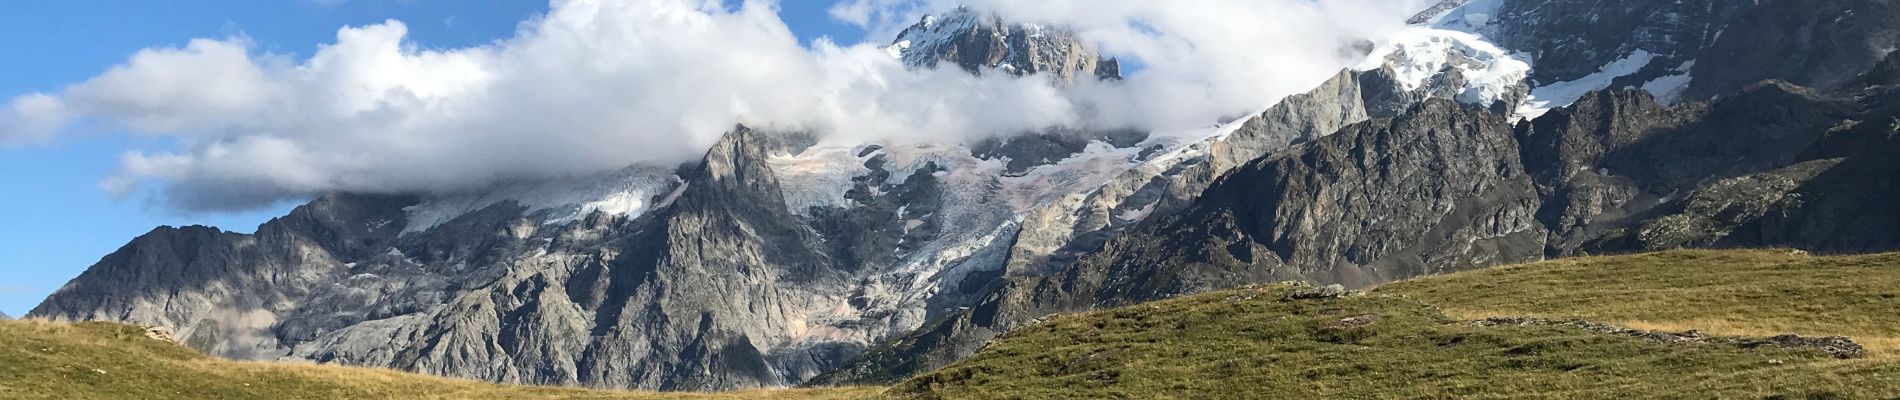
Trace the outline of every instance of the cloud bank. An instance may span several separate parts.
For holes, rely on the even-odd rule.
[[[836,141],[878,138],[956,140],[1064,125],[1175,129],[1195,127],[1260,108],[1311,86],[1358,60],[1343,45],[1394,30],[1410,5],[1398,0],[1200,0],[1192,2],[1130,0],[970,1],[968,5],[1019,20],[1068,25],[1104,52],[1140,65],[1126,80],[1056,88],[1037,78],[1013,79],[1004,74],[969,75],[956,68],[911,71],[880,48],[891,34],[928,11],[953,7],[947,0],[845,0],[831,9],[834,17],[866,27],[873,43],[841,45],[824,40],[801,45],[769,1],[672,0],[555,0],[547,14],[525,22],[512,38],[476,48],[424,49],[406,41],[407,26],[400,21],[340,29],[335,40],[303,59],[259,52],[245,38],[199,39],[177,48],[150,48],[98,76],[55,93],[23,95],[0,105],[0,146],[45,143],[80,124],[99,124],[135,134],[172,138],[176,147],[125,153],[120,172],[101,184],[114,193],[132,193],[142,186],[157,188],[161,204],[180,210],[234,210],[334,190],[383,193],[438,193],[474,190],[499,182],[559,177],[647,163],[689,162],[735,123],[783,129],[810,129]]]

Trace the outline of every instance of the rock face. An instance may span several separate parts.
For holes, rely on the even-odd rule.
[[[1533,86],[1543,86],[1583,80],[1607,80],[1598,88],[1655,87],[1687,83],[1682,94],[1686,99],[1703,99],[1742,90],[1763,80],[1774,79],[1824,90],[1853,89],[1856,75],[1867,70],[1900,45],[1900,4],[1890,0],[1769,0],[1748,2],[1717,0],[1652,1],[1638,0],[1446,0],[1424,11],[1411,21],[1481,34],[1494,43],[1521,53],[1534,65]]]
[[[1013,75],[1047,74],[1065,86],[1083,78],[1106,79],[1121,79],[1119,64],[1116,60],[1102,58],[1087,46],[1071,31],[1063,27],[1035,24],[1012,24],[995,15],[960,7],[948,13],[926,16],[916,24],[902,31],[888,50],[912,67],[934,68],[946,62],[973,73],[980,73],[989,68]]]
[[[1695,79],[1688,90],[1691,97],[1702,98],[1729,93],[1767,79],[1775,79],[1822,90],[1853,90],[1856,76],[1867,71],[1900,46],[1900,0],[1766,0],[1741,14],[1721,37],[1703,52],[1702,59],[1691,72]]]
[[[1522,52],[1536,65],[1531,78],[1537,86],[1580,79],[1598,72],[1603,67],[1640,51],[1654,57],[1641,70],[1622,78],[1613,87],[1638,86],[1653,79],[1670,74],[1684,64],[1695,61],[1702,51],[1716,41],[1737,13],[1751,6],[1746,2],[1719,0],[1652,1],[1646,0],[1499,0],[1489,1],[1447,0],[1413,19],[1415,23],[1434,21],[1447,28],[1477,32],[1503,47]]]
[[[105,320],[175,328],[184,343],[210,353],[237,358],[265,359],[282,355],[277,330],[292,329],[280,316],[291,314],[298,305],[329,293],[334,285],[362,273],[342,260],[367,259],[394,243],[403,225],[402,207],[412,204],[412,198],[340,195],[325,196],[261,226],[255,235],[234,234],[207,227],[160,228],[140,237],[105,258],[43,302],[29,316],[62,320]],[[359,301],[400,294],[405,289],[366,282],[348,296]],[[334,312],[362,317],[379,312],[360,302],[337,303]],[[393,266],[386,274],[426,275],[430,272]]]
[[[525,260],[483,288],[462,293],[410,336],[413,343],[388,356],[331,351],[314,355],[319,361],[361,356],[350,364],[384,364],[431,373],[504,381],[610,387],[648,387],[685,390],[779,385],[819,368],[810,353],[832,351],[822,346],[802,347],[790,326],[805,323],[810,311],[803,285],[836,281],[823,254],[805,247],[811,240],[785,207],[778,184],[765,160],[766,150],[759,135],[741,127],[713,146],[702,163],[685,174],[680,195],[663,210],[634,221],[600,221],[601,232],[565,232],[527,239],[549,242],[550,252],[578,255],[564,259]]]
[[[1687,201],[1723,194],[1745,196],[1736,190],[1745,187],[1756,197],[1779,197],[1773,188],[1793,183],[1767,176],[1724,180],[1791,165],[1799,161],[1798,152],[1812,145],[1849,110],[1849,103],[1817,95],[1803,88],[1768,83],[1713,104],[1695,103],[1666,108],[1642,91],[1594,93],[1573,106],[1519,126],[1519,136],[1526,144],[1526,162],[1538,170],[1537,179],[1547,202],[1539,217],[1553,228],[1551,256],[1634,247],[1641,249],[1676,247],[1658,244],[1608,243],[1604,233],[1653,216],[1658,207],[1689,194]],[[1713,213],[1707,204],[1695,208]]]

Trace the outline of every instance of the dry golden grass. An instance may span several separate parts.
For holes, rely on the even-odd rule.
[[[31,321],[0,321],[0,399],[480,399],[731,399],[820,400],[863,399],[877,396],[881,388],[762,390],[721,393],[662,393],[500,385],[374,369],[308,364],[245,362],[212,359],[177,345],[147,338],[141,328],[105,323],[66,324]]]
[[[1900,358],[1900,254],[1821,257],[1783,250],[1695,251],[1684,250],[1644,255],[1578,258],[1512,266],[1396,283],[1376,290],[1380,293],[1403,294],[1440,307],[1453,318],[1476,319],[1498,316],[1582,319],[1640,329],[1671,331],[1697,330],[1708,334],[1759,337],[1790,333],[1811,336],[1849,336],[1867,348],[1872,358]]]

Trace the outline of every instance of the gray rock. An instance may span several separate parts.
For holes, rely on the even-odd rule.
[[[941,63],[948,62],[972,73],[981,74],[986,69],[994,69],[1010,75],[1023,76],[1040,73],[1049,75],[1054,81],[1064,85],[1073,84],[1078,79],[1121,79],[1119,65],[1116,60],[1102,58],[1066,28],[1051,25],[1008,23],[996,15],[960,6],[951,12],[926,16],[919,22],[901,32],[891,44],[907,65],[923,68],[935,68]]]
[[[1689,62],[1716,67],[1727,64],[1696,61],[1722,34],[1737,14],[1755,5],[1749,2],[1717,0],[1654,1],[1648,0],[1502,0],[1494,15],[1487,16],[1488,25],[1480,30],[1487,38],[1506,48],[1526,53],[1533,62],[1532,79],[1537,86],[1575,80],[1597,72],[1605,66],[1640,51],[1652,54],[1652,61],[1639,71],[1614,81],[1611,88],[1637,86],[1661,76],[1679,74],[1675,70]],[[1462,18],[1455,9],[1469,0],[1448,0],[1428,9],[1412,20],[1416,23],[1428,23],[1432,17],[1452,11],[1452,18]]]
[[[1863,357],[1865,353],[1864,347],[1848,338],[1840,336],[1820,337],[1806,337],[1790,334],[1785,334],[1772,337],[1764,340],[1743,342],[1742,347],[1775,346],[1793,348],[1812,348],[1820,350],[1840,359],[1854,359]]]
[[[393,244],[404,220],[401,208],[413,203],[407,198],[334,194],[320,198],[260,227],[255,235],[235,234],[207,227],[159,228],[137,239],[102,260],[35,308],[29,316],[57,320],[104,320],[173,328],[185,344],[213,354],[240,359],[272,359],[285,355],[287,346],[278,339],[278,322],[308,300],[356,274],[344,259],[366,259]],[[361,314],[369,312],[349,304],[334,304],[340,312]],[[362,293],[367,298],[382,294]]]
[[[1691,73],[1693,77],[1688,94],[1691,98],[1706,98],[1735,92],[1764,80],[1775,79],[1826,91],[1857,90],[1857,76],[1868,71],[1900,46],[1900,0],[1764,0],[1742,12],[1715,42],[1703,51]]]
[[[102,261],[37,308],[33,315],[62,320],[111,320],[176,329],[183,343],[225,357],[256,359],[290,358],[389,368],[510,383],[677,390],[702,390],[780,386],[802,381],[862,347],[871,338],[804,336],[800,333],[858,321],[817,321],[819,312],[841,306],[811,300],[842,291],[852,277],[810,244],[820,242],[788,209],[768,163],[771,139],[741,127],[714,146],[701,163],[684,171],[676,199],[652,199],[665,208],[631,220],[601,214],[574,224],[543,227],[510,202],[473,212],[420,234],[399,236],[410,199],[335,194],[322,198],[248,236],[202,228],[158,229]]]

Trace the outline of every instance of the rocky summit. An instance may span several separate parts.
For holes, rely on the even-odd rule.
[[[1121,79],[1119,61],[1103,58],[1066,27],[1032,23],[1012,23],[997,15],[959,6],[950,12],[927,15],[915,24],[901,31],[887,50],[910,66],[922,68],[933,68],[941,64],[951,64],[974,74],[990,70],[1016,76],[1044,74],[1060,84],[1073,84],[1078,79]]]
[[[960,142],[822,141],[810,134],[734,127],[693,163],[638,166],[560,180],[509,183],[474,193],[395,195],[328,193],[246,235],[206,227],[158,228],[108,255],[32,311],[30,317],[67,321],[111,321],[166,328],[184,345],[224,358],[294,360],[387,368],[505,383],[675,390],[896,383],[967,358],[1004,333],[1044,323],[1051,316],[1272,282],[1301,281],[1358,290],[1405,279],[1553,258],[1685,248],[1788,248],[1830,253],[1900,251],[1900,94],[1899,15],[1891,0],[1636,1],[1448,0],[1427,9],[1388,41],[1348,48],[1365,60],[1306,91],[1204,129],[1178,133],[1071,126]],[[901,32],[886,50],[911,68],[1048,78],[1053,85],[1119,81],[1122,67],[1063,26],[1011,21],[977,9],[960,8],[924,18]]]

